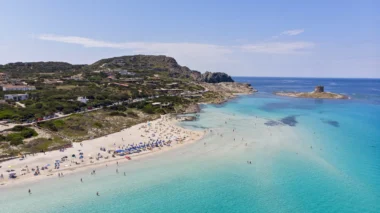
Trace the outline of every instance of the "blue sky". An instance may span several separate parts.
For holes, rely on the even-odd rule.
[[[0,63],[23,61],[66,61],[72,63],[92,63],[102,58],[136,54],[161,54],[175,57],[180,64],[201,71],[217,71],[226,72],[234,76],[338,77],[347,77],[380,78],[380,1],[345,1],[341,0],[327,1],[254,1],[196,1],[75,1],[71,0],[61,1],[1,1],[0,26]]]

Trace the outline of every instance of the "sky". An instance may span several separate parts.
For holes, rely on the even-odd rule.
[[[13,62],[52,61],[63,61],[75,64],[91,64],[103,58],[140,54],[168,55],[175,58],[179,64],[200,71],[225,72],[233,76],[305,77],[376,78],[380,78],[380,1],[319,0],[315,1],[254,1],[229,1],[219,0],[215,1],[199,0],[185,1],[179,0],[173,1],[155,0],[120,1],[112,0],[107,1],[67,0],[63,1],[3,0],[0,3],[0,64]]]

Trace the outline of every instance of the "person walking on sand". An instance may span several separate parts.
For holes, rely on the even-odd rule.
[[[96,194],[98,196],[100,196],[98,191]]]
[[[81,177],[80,181],[83,182],[82,178]]]
[[[30,189],[29,188],[28,193],[31,195],[32,194]]]

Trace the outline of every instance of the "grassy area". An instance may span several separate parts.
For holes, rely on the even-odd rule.
[[[123,112],[117,111],[113,111],[99,110],[99,111],[82,114],[76,114],[62,119],[40,123],[40,127],[66,137],[70,140],[76,141],[80,141],[84,140],[98,137],[110,134],[139,123],[158,118],[160,116],[156,114],[149,115],[135,110],[130,109]],[[112,113],[112,116],[109,115]]]
[[[65,146],[70,144],[70,142],[64,140],[59,137],[55,136],[56,137],[48,138],[38,138],[30,141],[26,144],[22,150],[22,151],[27,152],[33,153],[35,152],[39,152],[42,150],[51,150]]]
[[[25,139],[34,137],[38,135],[36,131],[33,129],[28,127],[22,126],[14,126],[8,134],[0,136],[0,143],[8,142],[13,146],[17,146],[21,144],[23,144],[23,140]]]
[[[70,90],[74,89],[78,87],[77,85],[60,85],[62,86],[57,86],[56,89],[61,90]]]

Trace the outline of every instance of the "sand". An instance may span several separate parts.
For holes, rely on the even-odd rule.
[[[108,150],[116,150],[121,149],[129,144],[136,144],[142,142],[147,142],[158,139],[166,141],[172,141],[171,146],[164,146],[160,148],[156,148],[135,154],[128,155],[132,160],[156,153],[160,153],[197,141],[203,137],[204,131],[193,131],[182,128],[176,125],[174,120],[165,115],[160,118],[153,121],[136,125],[118,132],[102,137],[90,140],[86,140],[78,143],[73,143],[73,148],[68,148],[63,151],[58,150],[26,156],[23,160],[19,159],[15,159],[0,163],[0,175],[3,174],[3,178],[0,178],[0,187],[8,186],[35,181],[40,181],[50,177],[58,178],[58,173],[65,175],[87,169],[92,169],[118,163],[126,163],[130,161],[123,156],[118,156],[112,157],[112,152],[108,154]],[[54,169],[55,161],[60,159],[65,156],[68,157],[66,161],[60,163],[60,169]],[[8,175],[14,171],[17,175],[17,179],[9,179]],[[32,168],[36,169],[37,165],[40,169],[40,175],[35,176]],[[84,159],[79,160],[79,152],[83,152]],[[47,169],[41,171],[41,168],[50,164]],[[96,159],[99,152],[104,157]],[[107,151],[101,151],[100,147],[104,147]],[[15,170],[10,173],[5,170]],[[74,153],[76,158],[72,157]]]

